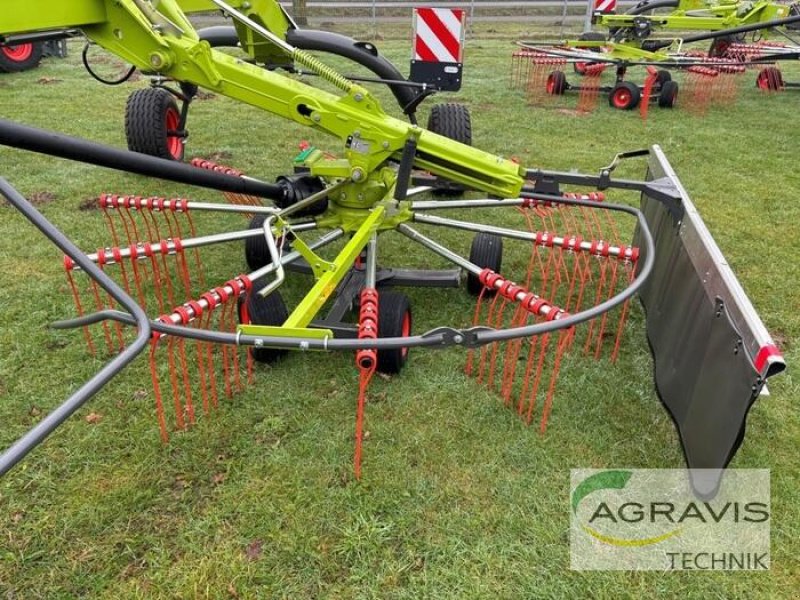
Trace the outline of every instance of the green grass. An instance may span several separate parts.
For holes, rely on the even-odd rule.
[[[350,355],[294,355],[274,367],[261,369],[256,384],[165,446],[159,442],[145,358],[141,358],[0,482],[0,589],[17,598],[132,597],[530,598],[680,596],[691,598],[793,597],[799,587],[800,515],[797,499],[798,386],[791,370],[770,383],[771,396],[758,400],[749,417],[747,437],[732,466],[772,469],[772,569],[766,573],[569,572],[569,469],[579,467],[683,467],[682,457],[672,423],[655,396],[640,308],[635,307],[622,358],[618,363],[574,364],[562,377],[547,434],[527,428],[492,395],[461,374],[463,356],[458,350],[415,352],[401,376],[373,381],[367,413],[364,478],[357,484],[350,473],[357,375]],[[475,145],[536,167],[595,172],[617,152],[660,143],[791,366],[797,359],[800,334],[800,274],[794,245],[800,237],[795,146],[798,91],[765,97],[752,88],[753,73],[744,76],[737,105],[698,116],[685,109],[652,111],[647,122],[601,104],[592,115],[575,115],[573,96],[560,108],[532,108],[508,84],[512,44],[507,40],[476,39],[467,46],[464,90],[441,101],[463,101],[472,108]],[[87,357],[79,332],[52,332],[46,324],[74,313],[57,251],[9,207],[0,207],[0,421],[0,445],[7,446],[89,377],[105,359]],[[83,74],[74,46],[68,61],[47,60],[39,70],[0,78],[0,116],[124,147],[123,118],[126,96],[145,80],[108,89]],[[0,173],[28,196],[44,199],[39,208],[88,252],[108,243],[100,213],[78,208],[101,191],[217,198],[215,194],[0,147]],[[338,142],[218,96],[195,104],[190,117],[190,156],[226,152],[224,161],[265,179],[287,172],[301,138],[335,151]],[[424,293],[411,291],[419,331],[441,323],[464,325],[469,304],[461,292]],[[240,247],[207,253],[209,280],[221,281],[246,269]],[[387,41],[380,49],[399,65],[405,64],[410,50],[406,41]],[[204,232],[243,227],[241,219],[216,217],[200,220]],[[430,264],[427,256],[409,256],[397,244],[386,251],[418,266]],[[644,165],[625,166],[625,176],[642,176]],[[786,79],[800,81],[800,69],[789,68]],[[103,416],[98,424],[85,421],[90,411]]]

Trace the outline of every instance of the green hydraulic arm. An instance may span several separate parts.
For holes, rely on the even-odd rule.
[[[453,141],[389,116],[367,89],[348,80],[309,54],[263,35],[251,37],[250,50],[267,46],[281,50],[294,62],[315,72],[340,91],[339,95],[304,84],[282,74],[267,70],[211,48],[208,43],[201,41],[185,14],[183,4],[191,12],[220,6],[218,2],[194,0],[83,0],[67,2],[56,0],[4,0],[0,21],[0,34],[10,34],[57,28],[79,28],[94,42],[145,72],[197,85],[307,126],[333,134],[345,143],[344,159],[332,167],[321,162],[310,166],[313,174],[324,171],[326,176],[349,177],[356,185],[367,181],[390,159],[399,160],[407,139],[416,139],[415,166],[494,195],[512,197],[518,194],[523,181],[520,166],[508,160]],[[238,3],[245,16],[265,29],[287,26],[288,18],[274,0],[254,0]],[[365,206],[375,201],[373,196],[354,192],[345,202]],[[268,32],[278,39],[283,31]]]
[[[728,1],[701,3],[696,0],[681,0],[671,13],[650,15],[644,14],[623,14],[619,15],[598,13],[593,16],[594,23],[615,32],[619,32],[627,38],[643,39],[649,36],[651,32],[665,29],[683,31],[717,31],[783,19],[789,16],[790,6],[765,0],[754,2]]]
[[[409,174],[403,165],[416,167],[495,196],[516,198],[522,188],[524,168],[512,161],[467,146],[387,115],[375,97],[365,88],[350,81],[312,55],[291,46],[284,41],[286,31],[295,25],[275,0],[236,1],[203,0],[4,0],[0,21],[0,36],[58,28],[78,28],[91,40],[146,73],[196,85],[338,137],[344,145],[342,158],[332,159],[317,151],[304,162],[312,174],[336,185],[336,193],[329,198],[329,210],[317,219],[321,226],[339,228],[353,237],[331,264],[309,255],[312,261],[328,266],[317,274],[317,283],[280,329],[285,336],[310,335],[307,327],[374,232],[390,229],[411,218],[398,173]],[[208,42],[201,40],[185,14],[220,9],[234,17],[241,44],[252,60],[244,60],[213,49]],[[315,73],[338,92],[329,92],[300,82],[287,75],[256,65],[278,55]],[[276,227],[288,226],[279,218]]]

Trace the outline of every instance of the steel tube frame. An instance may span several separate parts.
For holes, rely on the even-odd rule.
[[[181,239],[180,244],[183,249],[192,249],[216,244],[243,240],[264,235],[261,229],[244,230],[191,238]],[[292,231],[300,232],[314,230],[319,226],[314,222],[309,223],[302,223],[291,227]],[[105,265],[117,263],[110,249],[104,249],[102,254]],[[165,240],[168,254],[175,254],[177,250],[175,241],[170,238]],[[119,248],[119,257],[125,259],[131,257],[131,250],[129,246]],[[89,260],[96,263],[101,255],[100,251],[86,255]],[[145,243],[153,247],[158,247],[160,252],[161,239]],[[137,253],[137,260],[145,260],[149,257],[143,253]],[[133,244],[133,246],[144,248],[145,242]]]
[[[84,269],[107,292],[132,315],[132,324],[137,326],[138,332],[134,341],[86,382],[66,400],[46,416],[35,426],[10,446],[0,457],[0,477],[12,468],[123,369],[145,349],[151,336],[150,323],[144,311],[132,298],[98,267],[93,263],[60,231],[54,226],[15,189],[4,178],[0,177],[0,193],[54,244]]]
[[[527,232],[489,225],[469,222],[423,214],[414,213],[414,221],[420,223],[454,228],[467,231],[492,233],[503,237],[536,243],[539,238],[535,233]],[[561,247],[565,246],[570,239],[562,236],[555,235],[551,232],[538,232],[546,234],[549,245]],[[630,255],[626,256],[626,250],[618,246],[608,245],[608,254],[613,257],[630,258]],[[578,246],[580,251],[590,252],[592,248],[592,242],[583,240]]]

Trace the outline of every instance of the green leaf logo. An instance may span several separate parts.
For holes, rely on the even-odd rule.
[[[591,475],[582,481],[573,491],[571,497],[571,507],[573,512],[577,517],[577,509],[582,500],[595,491],[606,489],[624,489],[634,472],[627,470],[608,470]],[[608,535],[599,532],[585,524],[581,524],[581,528],[587,533],[596,539],[604,543],[620,547],[635,547],[655,544],[679,534],[683,528],[678,528],[657,536],[644,538],[621,538]]]
[[[577,515],[577,508],[583,498],[592,493],[598,490],[605,489],[622,489],[626,486],[632,475],[632,471],[622,470],[611,470],[593,474],[585,479],[573,490],[571,498],[572,512]]]

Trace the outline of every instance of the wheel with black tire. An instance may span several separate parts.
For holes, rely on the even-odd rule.
[[[184,142],[186,132],[180,131],[181,115],[176,99],[171,93],[162,88],[146,88],[134,92],[129,96],[126,107],[125,124],[125,133],[129,150],[162,158],[179,161],[183,159],[185,147]]]
[[[784,86],[781,70],[776,67],[766,67],[759,72],[756,81],[756,87],[762,90],[771,91],[776,91],[782,89]]]
[[[288,311],[285,303],[279,291],[274,291],[264,298],[258,294],[259,289],[263,289],[263,285],[256,285],[245,295],[239,297],[239,321],[243,324],[274,326],[281,326],[288,318]],[[288,350],[284,349],[252,347],[252,355],[254,360],[261,363],[272,363],[288,354]]]
[[[483,268],[487,268],[499,273],[502,265],[503,247],[503,242],[500,236],[494,234],[483,232],[476,234],[472,241],[469,258],[469,261],[478,266]],[[480,294],[484,286],[476,275],[468,272],[466,283],[467,289],[469,293],[476,296]],[[493,294],[495,290],[487,290],[487,294]]]
[[[641,96],[639,87],[630,82],[624,81],[619,81],[609,93],[609,105],[614,108],[621,110],[631,110],[639,104]]]
[[[463,144],[472,146],[471,116],[467,106],[456,103],[444,103],[432,106],[427,123],[428,130]],[[450,182],[444,179],[438,179],[431,193],[441,196],[457,196],[462,194],[465,189],[462,185]]]
[[[658,100],[658,106],[661,108],[672,108],[676,105],[679,87],[676,81],[670,80],[663,84],[659,93]]]
[[[656,72],[655,86],[659,89],[663,87],[666,82],[672,81],[671,73],[667,70],[661,69]]]
[[[0,72],[11,73],[24,71],[35,68],[39,63],[43,55],[43,48],[41,43],[27,43],[15,45],[0,46]]]
[[[245,260],[251,272],[257,270],[271,262],[269,251],[266,241],[263,235],[246,238],[245,243]],[[263,224],[266,218],[265,215],[257,214],[252,217],[247,229],[263,229]]]
[[[411,335],[412,327],[412,315],[410,301],[405,294],[394,292],[380,292],[378,302],[378,338],[407,337]],[[377,350],[377,371],[387,374],[398,374],[407,362],[409,350],[406,346],[402,348]]]
[[[563,95],[568,87],[566,76],[563,71],[555,70],[548,75],[546,82],[546,92],[550,95]]]

